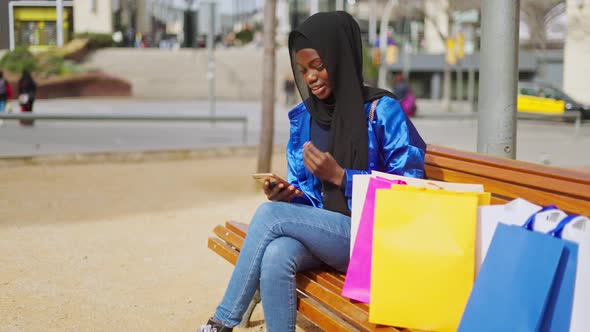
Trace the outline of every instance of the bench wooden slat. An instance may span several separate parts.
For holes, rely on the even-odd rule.
[[[448,157],[432,155],[428,157],[427,165],[457,171],[463,173],[476,175],[495,180],[499,179],[504,183],[510,183],[560,194],[578,198],[590,199],[590,184],[570,178],[569,179],[552,177],[544,174],[536,174],[529,172],[506,169],[501,169],[493,166],[482,164],[470,164]]]
[[[208,240],[208,248],[209,248],[224,258],[229,262],[234,265],[236,264],[238,255],[237,251],[229,245],[222,241],[216,238],[210,237]]]
[[[306,276],[315,281],[321,285],[329,289],[334,293],[341,294],[344,285],[344,281],[335,276],[335,272],[330,272],[318,270],[313,270],[305,272]],[[351,304],[359,308],[366,313],[370,312],[369,311],[369,307],[367,304],[351,300],[348,300]]]
[[[221,225],[219,225],[214,228],[214,234],[215,234],[222,239],[232,246],[238,249],[238,252],[242,248],[244,240],[244,236],[236,233],[229,229],[229,227],[225,227]]]
[[[347,323],[331,312],[325,310],[321,310],[322,306],[316,301],[310,298],[298,297],[298,311],[308,319],[316,324],[323,329],[327,331],[344,332],[348,332],[354,329],[354,327]]]
[[[297,288],[309,295],[330,309],[339,312],[345,320],[359,328],[368,331],[375,331],[379,326],[368,322],[368,313],[353,305],[350,301],[320,285],[304,274],[297,274]],[[400,331],[392,327],[380,327],[384,331]]]
[[[437,168],[427,165],[425,168],[430,177],[433,174],[437,174],[434,178],[442,178],[446,181],[478,183],[483,183],[485,190],[494,194],[507,198],[525,197],[530,202],[541,205],[556,205],[563,210],[572,213],[590,215],[590,201],[549,192],[545,192],[539,189],[529,188],[508,183],[471,174],[467,174],[456,171],[443,168]]]
[[[505,204],[511,200],[507,199],[506,199],[495,196],[492,195],[490,204],[495,205]]]
[[[224,224],[228,229],[245,238],[248,228],[248,224],[242,223],[243,222],[232,221],[228,221]]]
[[[440,146],[434,145],[427,145],[426,158],[428,164],[431,157],[436,156],[448,157],[457,160],[461,160],[473,164],[489,165],[503,169],[509,169],[531,174],[537,174],[545,177],[565,179],[569,181],[574,178],[576,182],[590,184],[590,174],[568,169],[560,168],[527,162],[497,157]]]

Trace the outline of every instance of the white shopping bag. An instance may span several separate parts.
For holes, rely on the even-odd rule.
[[[498,223],[510,225],[517,225],[522,226],[528,219],[532,215],[542,209],[541,206],[533,204],[523,199],[518,198],[503,205],[496,205],[480,206],[478,209],[478,218],[476,236],[475,270],[476,276],[486,255]]]
[[[483,192],[484,188],[482,184],[472,184],[460,183],[446,182],[423,179],[414,178],[380,172],[376,171],[372,171],[371,175],[384,178],[390,180],[401,180],[406,182],[408,186],[418,187],[423,188],[421,187],[436,189],[442,189],[451,191],[464,192]]]
[[[558,225],[560,221],[567,217],[566,213],[558,209],[553,209],[537,213],[533,225],[533,230],[542,233],[547,233],[555,229]]]
[[[352,189],[351,216],[351,223],[350,256],[352,256],[353,249],[360,222],[361,215],[365,200],[369,181],[372,175],[370,174],[353,174]]]
[[[578,261],[575,286],[572,313],[570,328],[570,332],[584,332],[589,331],[590,327],[590,234],[590,219],[584,216],[580,216],[575,218],[568,224],[565,227],[562,234],[562,238],[568,240],[578,243]]]

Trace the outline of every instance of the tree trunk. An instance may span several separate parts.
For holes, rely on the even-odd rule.
[[[266,0],[264,7],[264,21],[263,25],[264,43],[263,72],[262,109],[260,140],[258,152],[258,161],[257,172],[270,172],[274,131],[274,110],[275,88],[275,53],[276,7],[276,0]]]

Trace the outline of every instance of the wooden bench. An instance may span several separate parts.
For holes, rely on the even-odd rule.
[[[583,173],[541,165],[505,159],[442,147],[429,145],[427,150],[425,164],[427,177],[434,180],[467,183],[480,183],[484,185],[485,190],[492,193],[492,204],[501,204],[518,197],[523,198],[540,205],[553,204],[570,213],[590,215],[590,175]],[[382,326],[377,326],[368,321],[369,305],[350,300],[340,295],[345,276],[338,272],[326,270],[322,271],[317,270],[298,273],[297,278],[297,287],[299,295],[298,309],[300,313],[326,331],[417,331],[406,329]],[[247,224],[226,221],[225,225],[220,225],[214,228],[215,237],[209,238],[208,247],[231,263],[235,264],[247,230]],[[244,319],[249,320],[249,312]]]

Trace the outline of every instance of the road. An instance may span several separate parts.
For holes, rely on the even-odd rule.
[[[261,103],[216,101],[216,116],[247,116],[247,143],[242,141],[242,125],[238,123],[228,123],[146,122],[121,122],[38,121],[34,127],[20,127],[16,121],[5,121],[0,130],[0,157],[41,155],[70,153],[160,150],[194,149],[204,147],[220,147],[248,145],[255,145],[259,142]],[[519,120],[517,139],[517,159],[566,167],[584,168],[590,166],[590,154],[585,153],[590,145],[590,123],[583,124],[577,136],[574,135],[573,124],[556,121]],[[147,114],[210,115],[208,102],[204,100],[176,100],[104,99],[70,99],[38,100],[35,106],[35,113],[63,113],[72,112],[122,114]],[[472,151],[477,149],[477,119],[462,116],[462,112],[442,113],[436,102],[421,100],[419,104],[419,116],[412,120],[427,143],[447,146]],[[275,127],[274,144],[283,145],[287,142],[289,127],[286,107],[277,104],[275,111]]]

